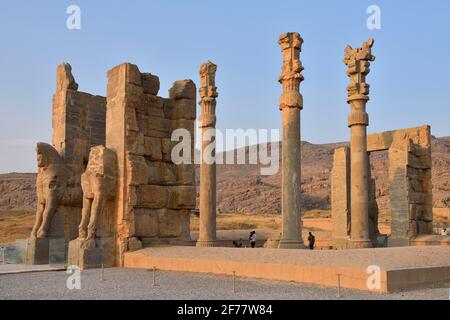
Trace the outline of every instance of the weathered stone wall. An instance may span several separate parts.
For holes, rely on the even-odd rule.
[[[389,150],[389,181],[391,213],[392,217],[391,228],[391,235],[389,239],[389,246],[396,246],[409,245],[411,240],[419,235],[432,234],[433,228],[433,215],[432,211],[433,201],[432,192],[431,169],[432,164],[431,157],[431,140],[430,127],[423,127],[411,130],[406,130],[396,135]]]
[[[176,81],[169,92],[169,99],[158,97],[159,85],[159,78],[147,73],[141,73],[136,65],[127,63],[117,66],[108,72],[106,131],[106,146],[117,153],[118,165],[118,193],[116,197],[116,219],[118,242],[118,257],[122,257],[124,251],[136,249],[151,242],[172,239],[186,240],[190,238],[189,224],[190,210],[195,208],[196,193],[194,165],[190,164],[175,165],[171,159],[172,146],[178,142],[171,142],[171,134],[175,129],[182,128],[186,129],[192,134],[191,148],[192,154],[194,149],[194,124],[196,116],[196,85],[190,80]]]
[[[57,89],[53,97],[53,106],[52,125],[53,129],[52,144],[61,155],[68,166],[75,172],[81,174],[87,165],[90,148],[93,146],[106,144],[105,143],[106,98],[101,96],[96,96],[86,93],[78,91],[78,86],[72,76],[70,65],[64,64],[58,66],[57,75]]]
[[[331,198],[332,220],[333,229],[332,234],[332,242],[334,248],[342,249],[347,247],[347,243],[349,239],[350,227],[350,155],[348,147],[342,147],[335,150],[333,161],[333,166],[331,180]]]
[[[368,152],[388,150],[389,154],[389,186],[391,221],[391,233],[388,244],[390,246],[401,246],[410,245],[411,241],[419,235],[432,234],[433,218],[432,207],[433,203],[431,173],[432,162],[431,157],[431,131],[429,125],[420,127],[373,134],[368,136]],[[350,168],[348,150],[341,148],[335,150],[332,175],[332,200],[333,236],[333,245],[337,248],[343,248],[341,239],[346,236],[344,227],[352,217],[348,215],[350,201],[346,196],[350,184],[349,177]],[[376,237],[379,233],[378,228],[378,211],[377,207],[374,180],[369,176],[369,229],[372,242],[376,243]]]
[[[52,220],[49,232],[50,237],[70,239],[76,238],[78,234],[78,227],[81,217],[82,200],[81,175],[85,170],[89,156],[89,151],[92,146],[105,144],[106,98],[78,91],[78,86],[71,72],[71,66],[67,64],[62,64],[57,67],[56,82],[56,91],[53,96],[52,123],[53,130],[52,139],[52,144],[61,157],[71,173],[64,195],[58,204],[58,208]]]

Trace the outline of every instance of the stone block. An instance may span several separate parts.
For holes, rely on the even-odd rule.
[[[167,208],[172,209],[194,209],[196,206],[196,186],[174,186],[168,188],[168,194],[169,192],[168,199]]]
[[[195,122],[192,120],[182,119],[178,119],[176,120],[171,120],[170,125],[171,131],[173,131],[177,129],[185,129],[189,131],[190,132],[192,141],[194,141],[195,129]]]
[[[169,120],[163,118],[148,116],[143,115],[142,117],[138,118],[139,127],[141,132],[143,132],[145,136],[149,137],[162,138],[170,138],[170,124]]]
[[[141,208],[158,209],[166,207],[168,196],[166,187],[159,186],[155,185],[142,185],[137,187],[137,206]]]
[[[148,184],[161,185],[173,185],[177,183],[177,169],[175,165],[170,163],[161,162],[153,161],[147,161],[148,166],[149,170],[149,175]]]
[[[181,119],[196,120],[196,107],[195,100],[185,99],[180,99],[178,100],[171,100],[167,101],[164,105],[164,113],[166,118],[173,120]]]
[[[150,73],[142,73],[142,85],[144,93],[154,95],[156,96],[158,94],[160,87],[160,82],[159,77]]]
[[[169,97],[172,99],[188,99],[195,100],[196,98],[196,88],[195,83],[191,80],[179,80],[174,82],[172,87],[169,90]]]
[[[128,251],[136,251],[142,249],[142,244],[140,240],[136,237],[132,237],[128,239]]]
[[[132,185],[136,186],[148,183],[149,169],[146,162],[144,157],[130,154],[127,158],[127,165],[126,170],[127,168],[128,185]]]
[[[175,141],[171,141],[171,139],[169,138],[164,138],[161,140],[162,146],[162,157],[163,161],[170,162],[172,162],[171,155],[172,150],[174,146],[179,142]]]
[[[189,212],[186,210],[173,210],[163,209],[165,210],[160,210],[158,215],[159,219],[159,237],[167,238],[171,238],[180,237],[184,238],[189,237],[187,233],[189,229]]]
[[[49,247],[50,245],[49,238],[39,238],[33,239],[29,238],[27,245],[26,264],[31,265],[38,265],[49,264]]]
[[[111,267],[115,266],[115,243],[114,238],[104,238],[102,239],[90,240],[78,239],[71,241],[69,245],[69,253],[68,264],[79,266],[81,270],[87,269],[104,267]]]
[[[144,94],[142,104],[136,107],[136,110],[143,114],[143,115],[161,118],[165,117],[164,116],[164,109],[163,107],[166,99],[148,94]]]
[[[191,164],[183,164],[179,165],[176,165],[176,167],[177,177],[176,175],[177,184],[182,185],[195,185],[195,165]]]
[[[126,133],[127,149],[130,154],[141,156],[145,154],[145,141],[143,132],[127,130]]]
[[[144,155],[145,155],[147,159],[159,161],[162,160],[162,148],[161,139],[159,138],[149,137],[145,137],[144,140]]]
[[[158,222],[158,210],[148,209],[135,209],[135,235],[138,237],[154,237],[158,236],[158,229],[159,231]]]

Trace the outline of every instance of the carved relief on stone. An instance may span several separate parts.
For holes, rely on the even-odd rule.
[[[364,42],[361,48],[352,48],[351,46],[347,45],[345,49],[344,58],[344,63],[348,68],[347,72],[347,76],[350,77],[350,83],[347,88],[348,94],[348,99],[357,98],[365,98],[360,96],[366,96],[369,94],[369,90],[370,86],[365,81],[365,77],[369,74],[370,70],[370,62],[375,60],[375,56],[372,55],[371,49],[374,44],[374,39],[370,39],[366,42]]]
[[[70,179],[70,171],[64,163],[61,157],[54,147],[45,143],[38,143],[36,148],[38,167],[38,173],[36,182],[37,196],[37,204],[36,221],[31,234],[31,238],[43,238],[47,237],[51,222],[59,204],[63,197],[66,190],[68,180]]]
[[[201,115],[199,121],[201,127],[215,127],[216,121],[215,111],[216,107],[216,98],[218,97],[217,88],[215,85],[215,77],[217,69],[217,65],[213,64],[213,63],[209,61],[201,66],[200,71],[201,84],[199,91],[201,99],[199,103],[201,110]]]
[[[282,73],[279,78],[279,82],[282,84],[283,90],[280,100],[280,109],[287,107],[294,107],[302,109],[303,107],[303,98],[299,91],[301,81],[305,80],[301,73],[304,69],[300,60],[300,54],[303,41],[299,33],[294,32],[292,33],[286,33],[281,35],[278,42],[281,48],[283,58]]]
[[[82,174],[81,181],[83,192],[83,200],[82,219],[79,228],[79,239],[85,239],[90,240],[94,239],[97,227],[97,222],[105,206],[106,200],[113,198],[116,185],[116,179],[117,173],[116,164],[116,156],[115,152],[102,146],[91,147],[88,164],[86,171]]]

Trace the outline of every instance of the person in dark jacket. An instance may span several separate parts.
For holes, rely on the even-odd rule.
[[[256,246],[256,231],[252,231],[250,234],[249,241],[250,239],[251,248],[255,248]]]
[[[309,238],[308,236],[309,246],[310,250],[314,250],[315,241],[315,237],[310,231],[309,234]]]

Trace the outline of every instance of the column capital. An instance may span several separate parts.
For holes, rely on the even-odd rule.
[[[282,73],[279,77],[278,81],[282,84],[283,90],[279,104],[281,110],[288,107],[303,109],[303,98],[300,92],[300,83],[305,79],[301,73],[304,69],[300,60],[300,54],[303,40],[299,33],[295,32],[290,32],[281,35],[278,40],[282,53],[283,58]]]
[[[346,73],[350,79],[350,83],[347,88],[348,96],[347,102],[350,103],[355,100],[363,100],[367,101],[369,99],[368,95],[370,91],[370,86],[365,82],[366,78],[370,71],[370,62],[375,60],[375,56],[372,55],[371,49],[374,43],[374,39],[370,39],[363,43],[361,48],[352,48],[351,46],[347,45],[344,52],[344,64],[347,65],[348,69]]]
[[[216,123],[215,109],[216,107],[216,99],[218,96],[217,88],[215,85],[215,77],[217,69],[217,65],[209,61],[201,65],[200,70],[200,76],[201,82],[199,92],[201,99],[199,103],[201,110],[201,114],[199,120],[199,128],[209,127],[214,128]]]

